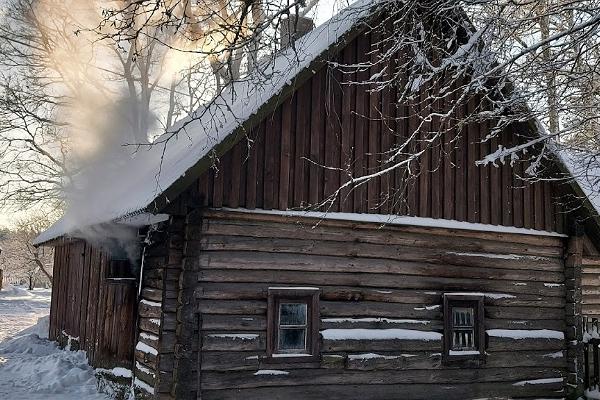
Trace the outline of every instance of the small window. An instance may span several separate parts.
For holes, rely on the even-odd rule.
[[[123,281],[123,282],[136,280],[136,275],[133,264],[127,259],[112,259],[107,263],[106,274],[105,273],[106,279],[113,281]]]
[[[319,323],[319,313],[318,304],[319,288],[269,288],[268,297],[268,309],[267,356],[270,361],[288,362],[293,361],[306,362],[318,359],[318,353],[319,339],[318,335]]]
[[[456,294],[444,294],[444,358],[445,362],[450,363],[465,361],[483,361],[485,354],[484,317],[483,296],[476,295]]]

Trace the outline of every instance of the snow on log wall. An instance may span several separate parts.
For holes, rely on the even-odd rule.
[[[315,219],[206,210],[201,224],[187,226],[183,265],[194,266],[187,272],[188,280],[196,278],[195,289],[200,332],[180,332],[180,345],[192,349],[198,342],[201,350],[199,372],[185,373],[186,392],[207,399],[303,399],[307,398],[360,399],[412,398],[465,398],[496,396],[562,398],[568,375],[565,333],[564,239],[556,237],[478,232],[407,226],[384,226],[360,222],[322,221],[317,227]],[[320,288],[321,360],[315,363],[266,364],[267,292],[271,286],[307,286]],[[442,366],[442,296],[444,292],[480,293],[485,296],[486,362],[482,368],[455,368]],[[197,347],[190,358],[198,357]]]
[[[77,341],[80,349],[86,351],[90,364],[96,367],[111,368],[117,366],[130,368],[133,356],[133,342],[134,338],[136,289],[132,282],[116,281],[109,282],[105,278],[109,255],[104,251],[82,240],[69,240],[56,245],[54,256],[53,292],[52,290],[49,338],[64,343],[70,338]]]

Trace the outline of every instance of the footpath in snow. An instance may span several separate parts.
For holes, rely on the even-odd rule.
[[[38,289],[31,291],[9,285],[0,291],[0,399],[23,400],[105,400],[110,398],[97,392],[97,384],[93,369],[88,365],[85,353],[62,350],[54,343],[47,339],[50,298],[50,290]]]

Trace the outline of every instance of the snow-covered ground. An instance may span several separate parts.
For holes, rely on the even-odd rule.
[[[39,289],[30,291],[8,285],[0,293],[0,399],[23,400],[59,399],[64,400],[105,400],[110,398],[97,392],[97,384],[93,369],[88,365],[85,353],[62,350],[53,342],[47,341],[50,298],[50,291]]]
[[[0,292],[0,342],[35,324],[39,318],[48,315],[50,306],[51,293],[50,289],[35,289],[32,291],[10,285],[6,285]]]

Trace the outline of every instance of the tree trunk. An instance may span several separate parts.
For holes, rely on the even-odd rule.
[[[37,254],[35,260],[35,261],[38,266],[40,269],[48,279],[52,285],[52,275],[50,275],[43,264],[37,257]]]
[[[556,77],[552,63],[552,51],[549,45],[543,46],[542,56],[544,67],[546,70],[545,79],[548,107],[549,127],[550,133],[557,134],[560,128],[559,120],[558,101],[556,82]],[[550,20],[548,14],[548,4],[545,0],[542,4],[542,8],[540,11],[540,31],[542,40],[547,40],[550,36]]]

